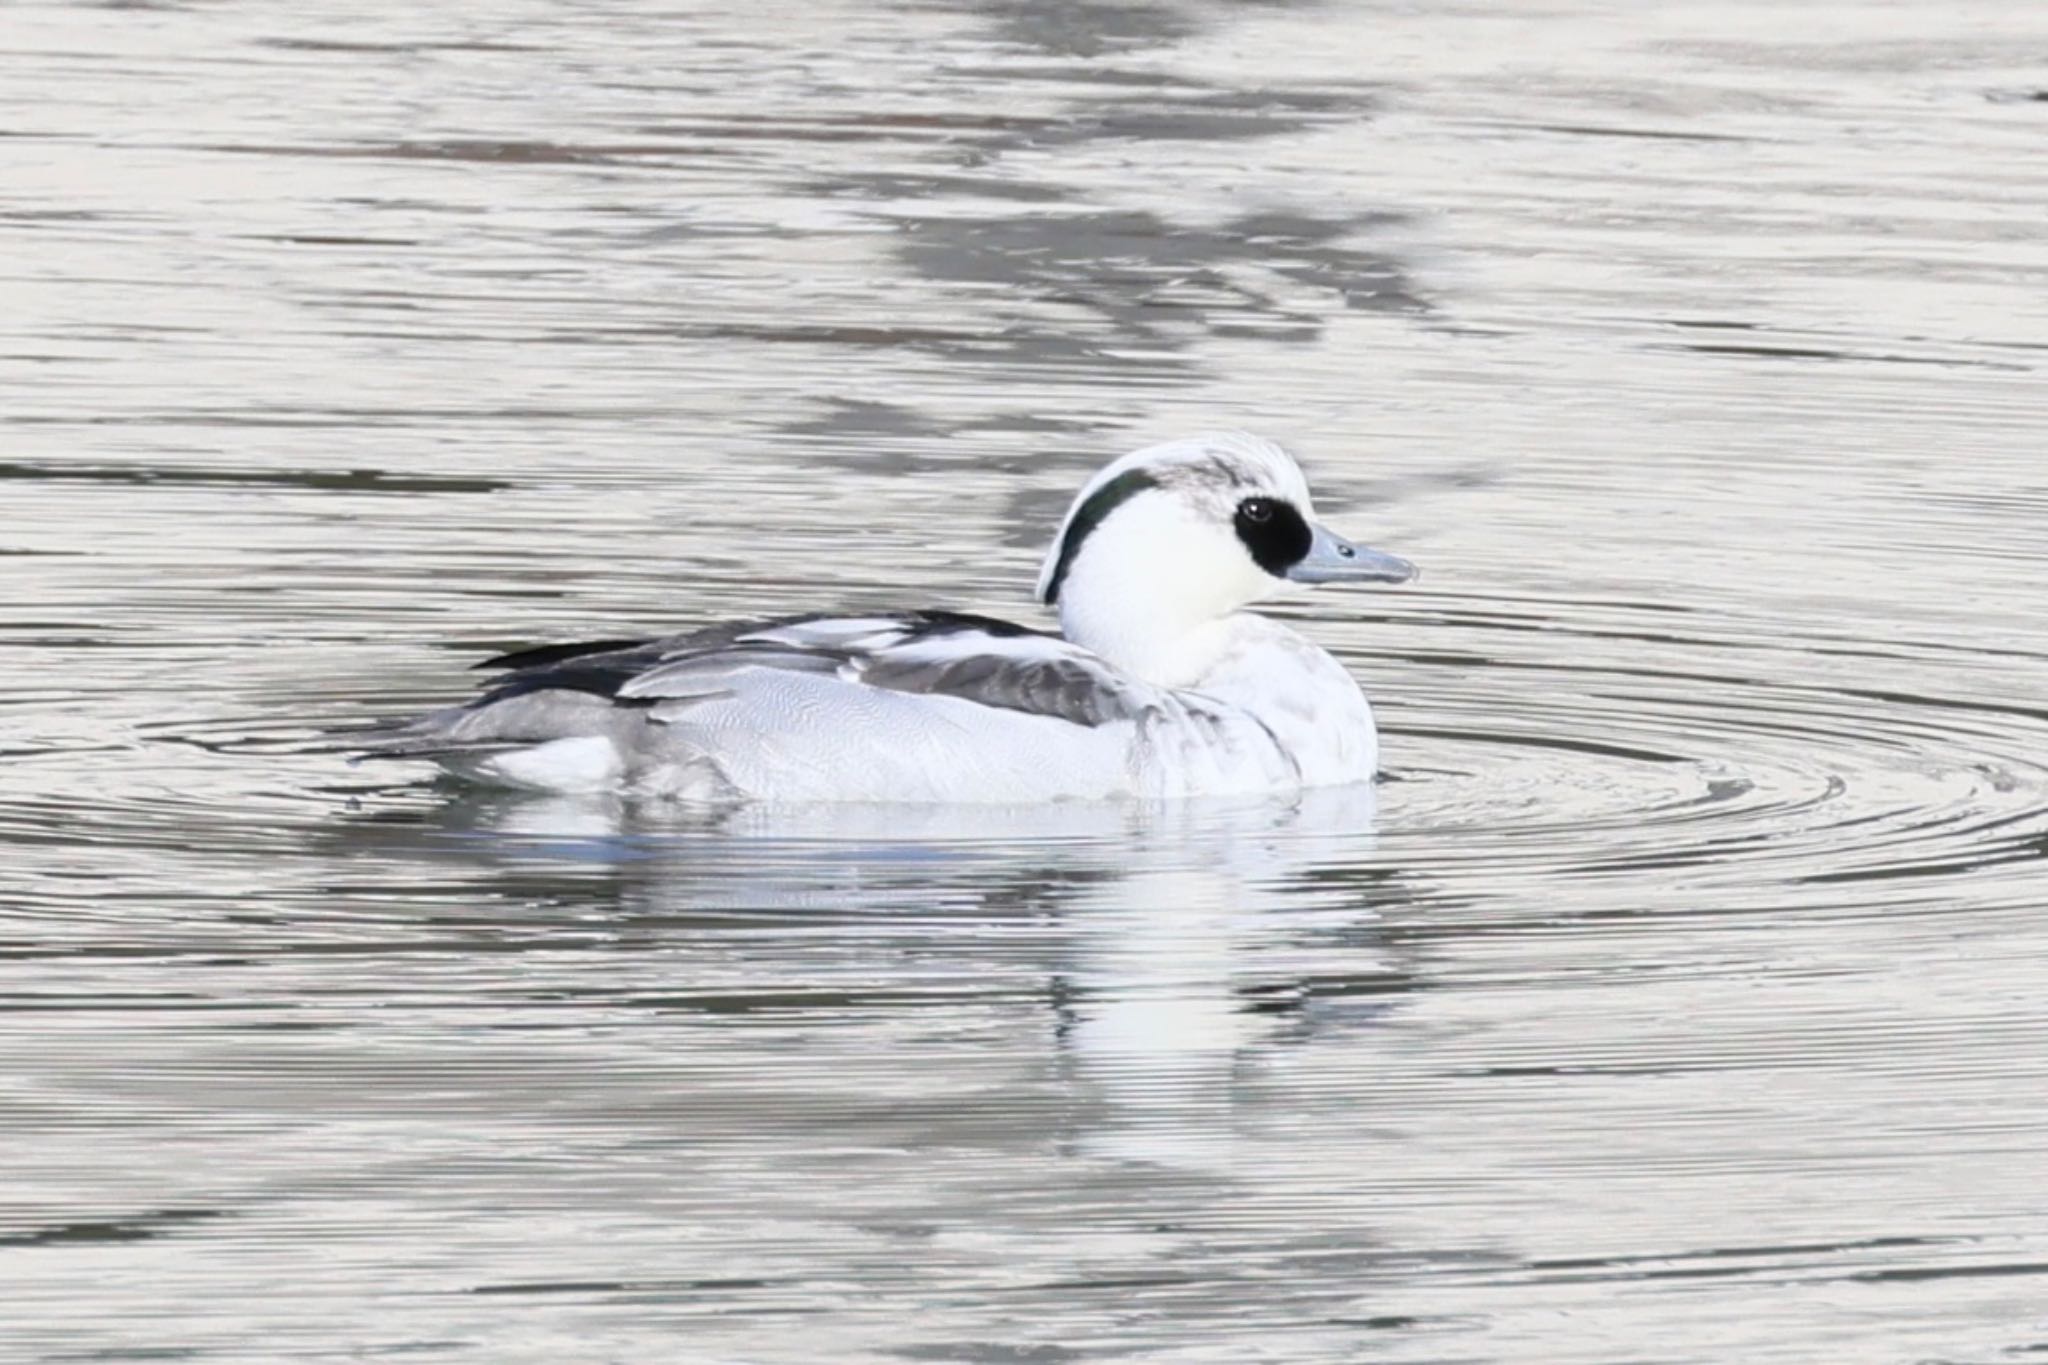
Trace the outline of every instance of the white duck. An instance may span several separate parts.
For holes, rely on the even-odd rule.
[[[1181,438],[1122,457],[1097,474],[1073,500],[1038,578],[1037,597],[1059,611],[1060,636],[950,611],[799,617],[726,625],[658,639],[545,646],[479,664],[503,672],[477,699],[365,738],[371,755],[432,758],[458,776],[493,785],[555,791],[609,790],[693,800],[1031,803],[1058,799],[1157,798],[1287,791],[1371,780],[1378,762],[1371,706],[1344,667],[1294,630],[1243,609],[1292,584],[1407,581],[1416,571],[1403,559],[1356,546],[1315,523],[1304,475],[1280,446],[1240,432]]]

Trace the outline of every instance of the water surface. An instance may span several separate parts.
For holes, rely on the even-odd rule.
[[[1445,6],[1044,2],[659,6],[492,4],[10,6],[0,56],[0,1340],[7,1360],[1408,1361],[2022,1361],[2048,1351],[2048,653],[2043,363],[2048,363],[2048,17],[2016,3]],[[1304,597],[1282,609],[1343,656],[1377,699],[1389,773],[1376,792],[1176,810],[752,812],[719,821],[614,805],[470,799],[306,748],[321,729],[449,699],[489,650],[815,606],[931,603],[1017,616],[1063,500],[1100,461],[1144,441],[1219,422],[1280,436],[1303,454],[1331,522],[1426,566],[1413,590]]]

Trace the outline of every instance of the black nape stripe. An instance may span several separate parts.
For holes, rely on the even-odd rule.
[[[1044,597],[1045,605],[1056,605],[1066,576],[1086,539],[1117,507],[1139,493],[1159,486],[1158,481],[1144,470],[1132,469],[1113,478],[1085,500],[1076,512],[1066,528],[1052,574],[1048,581]]]
[[[1290,502],[1277,498],[1251,497],[1239,503],[1234,519],[1235,532],[1260,568],[1277,577],[1284,577],[1287,571],[1307,556],[1313,544],[1313,533],[1304,517]]]

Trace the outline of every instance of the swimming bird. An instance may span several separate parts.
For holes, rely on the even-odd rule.
[[[1371,780],[1378,764],[1371,705],[1343,665],[1300,633],[1246,609],[1292,585],[1408,581],[1417,571],[1404,559],[1356,545],[1317,523],[1304,474],[1280,445],[1239,431],[1190,436],[1129,453],[1098,472],[1073,499],[1039,571],[1037,599],[1058,613],[1058,634],[949,610],[794,616],[724,625],[660,638],[551,645],[507,654],[478,665],[499,675],[473,700],[367,736],[368,756],[432,758],[456,776],[491,785],[551,791],[613,791],[690,800],[1030,803],[1064,799],[1161,798],[1291,791]]]

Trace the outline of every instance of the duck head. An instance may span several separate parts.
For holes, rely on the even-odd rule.
[[[1130,453],[1101,470],[1075,497],[1040,571],[1038,600],[1057,609],[1064,635],[1134,675],[1163,686],[1186,686],[1208,665],[1219,637],[1210,627],[1292,585],[1404,582],[1416,576],[1415,566],[1396,556],[1358,546],[1317,523],[1305,477],[1281,446],[1239,431],[1194,435]]]

